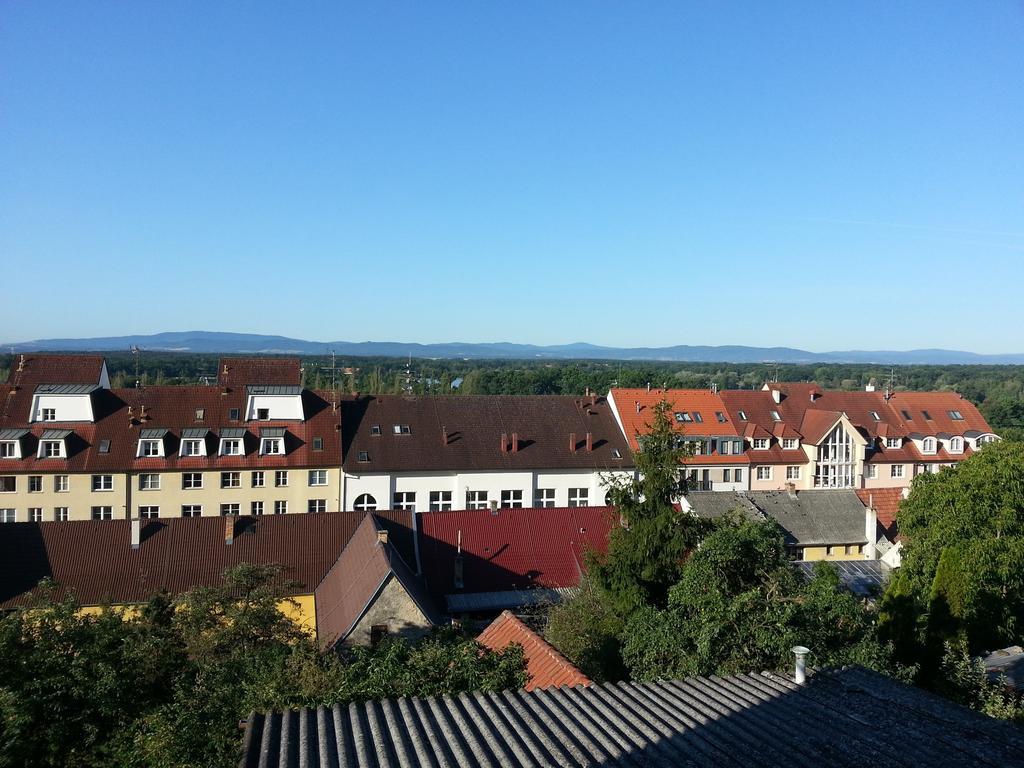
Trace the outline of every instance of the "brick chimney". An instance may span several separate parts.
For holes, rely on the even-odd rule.
[[[519,440],[518,433],[513,432],[511,438],[511,453],[518,453],[519,444]]]
[[[442,445],[448,445],[449,438],[447,430],[445,426],[442,426]]]
[[[569,446],[570,452],[575,453],[577,446],[576,433],[570,433],[569,440]]]
[[[640,401],[635,401],[635,405],[636,413],[640,413],[642,409]]]
[[[141,521],[138,517],[131,520],[131,548],[134,550],[139,549],[141,540]]]
[[[593,436],[591,432],[586,432],[586,452],[591,453],[593,450]]]
[[[234,535],[235,519],[234,515],[228,515],[224,517],[225,522],[224,537],[225,545],[229,545],[233,544]]]
[[[385,546],[388,542],[388,531],[385,529],[378,529],[376,532],[377,542]]]
[[[508,437],[507,433],[501,433],[501,452],[505,454],[508,450]]]

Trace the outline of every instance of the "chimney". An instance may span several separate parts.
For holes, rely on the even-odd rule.
[[[518,453],[519,443],[518,433],[514,432],[511,437],[511,453]]]
[[[446,446],[448,443],[448,434],[446,426],[442,426],[442,444]]]
[[[785,489],[791,499],[797,499],[797,493],[795,483],[791,482],[787,482],[785,485]]]
[[[135,550],[139,549],[141,540],[141,521],[138,517],[131,520],[131,548]]]
[[[388,531],[385,529],[377,529],[376,534],[377,542],[385,546],[388,542]]]
[[[461,530],[457,530],[457,553],[454,559],[454,587],[461,590],[464,586],[464,576],[463,561],[461,549]]]
[[[505,454],[508,450],[508,437],[507,433],[501,433],[501,452]]]
[[[872,392],[876,391],[876,385],[873,383],[868,383],[865,387],[865,391],[868,392]]]
[[[586,450],[589,454],[593,449],[593,437],[591,432],[586,432]]]
[[[575,453],[577,445],[576,434],[574,433],[570,433],[569,446],[570,452]]]
[[[865,550],[865,559],[869,560],[873,560],[877,559],[876,545],[877,541],[877,513],[873,504],[873,495],[870,495],[868,504],[865,510],[865,534],[867,542]]]
[[[25,355],[21,353],[19,360],[18,369],[17,367],[17,372],[23,372],[25,365]]]
[[[596,406],[597,396],[598,398],[596,391],[595,393],[591,393],[590,398],[590,404],[591,408]]]
[[[773,400],[776,404],[780,403],[782,398],[782,394],[780,390],[774,387],[771,391]]]
[[[646,385],[647,390],[648,394],[651,390],[651,385],[649,381],[648,381]]]
[[[636,413],[640,413],[642,409],[640,401],[635,401],[635,403]]]
[[[795,656],[795,667],[794,682],[802,686],[806,680],[806,655],[810,652],[808,648],[801,646],[795,646],[791,649]]]
[[[225,516],[225,522],[224,537],[225,545],[229,545],[233,544],[235,523],[235,518],[232,514]]]

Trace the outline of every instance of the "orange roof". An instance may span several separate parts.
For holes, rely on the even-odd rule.
[[[711,390],[664,389],[626,388],[616,388],[611,390],[610,394],[615,403],[626,436],[632,449],[640,450],[636,438],[650,431],[654,406],[663,400],[671,404],[672,412],[689,414],[690,421],[679,421],[671,416],[673,429],[683,434],[693,436],[739,436],[722,398]],[[720,421],[717,414],[721,414],[725,421]]]
[[[930,435],[942,433],[962,435],[969,431],[977,431],[983,433],[992,433],[991,428],[973,403],[954,392],[932,391],[934,392],[896,392],[891,395],[888,404],[900,418],[908,432]],[[963,418],[957,419],[949,414],[957,411]],[[904,410],[911,417],[908,421],[904,415]],[[925,412],[932,418],[925,419]]]
[[[492,650],[501,650],[516,642],[523,647],[529,679],[525,687],[525,691],[565,686],[589,686],[592,682],[562,655],[508,610],[504,610],[478,637],[478,642]]]
[[[884,530],[886,536],[891,540],[895,540],[896,534],[896,517],[900,503],[903,498],[903,488],[878,488],[874,489],[856,489],[857,495],[866,506],[873,506],[875,510],[879,524]]]

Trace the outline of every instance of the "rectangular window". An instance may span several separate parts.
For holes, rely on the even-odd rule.
[[[55,409],[51,408],[42,408],[41,421],[56,421],[56,414]]]
[[[150,439],[140,441],[139,456],[144,457],[159,457],[162,453],[160,440]]]
[[[187,439],[182,441],[180,453],[183,456],[199,456],[203,455],[203,441],[198,439]]]
[[[868,479],[877,479],[877,466],[873,464],[866,464],[866,475]]]
[[[675,420],[680,423],[690,423],[692,420],[690,414],[687,412],[675,412],[674,415]]]
[[[793,450],[797,448],[797,440],[793,438],[785,438],[782,442],[782,448],[788,450]]]
[[[415,509],[415,492],[396,492],[393,496],[393,509],[412,511]]]
[[[283,438],[261,438],[261,455],[279,455],[283,454]]]
[[[486,509],[488,506],[488,491],[467,491],[466,498],[466,508],[471,510],[478,509]]]
[[[93,492],[102,491],[111,491],[113,487],[112,482],[112,475],[92,475],[91,487]]]
[[[370,457],[369,452],[365,451],[359,451],[357,459],[359,463],[366,463],[370,461]]]
[[[43,522],[43,512],[42,508],[36,507],[30,507],[28,510],[28,518],[30,522]]]
[[[409,425],[404,425],[398,424],[393,426],[393,433],[397,435],[407,435],[411,434],[411,429]]]
[[[159,517],[159,506],[153,505],[147,505],[143,506],[139,506],[139,519],[154,519]]]
[[[568,507],[585,507],[589,506],[589,489],[585,488],[570,488],[568,494]]]
[[[0,508],[0,523],[12,523],[16,522],[16,510],[13,508]]]
[[[205,409],[201,408],[197,408],[195,411],[195,420],[200,421],[204,420],[205,416]]]
[[[269,420],[270,416],[269,408],[258,408],[257,411],[257,420]]]
[[[288,470],[276,470],[275,473],[275,487],[284,487],[288,486]]]
[[[723,412],[715,411],[716,420],[720,423],[727,423],[727,418]]]
[[[14,441],[5,441],[0,443],[0,458],[17,458],[18,452],[18,444]]]
[[[276,500],[274,503],[274,514],[279,515],[286,514],[288,510],[288,502],[285,500]]]
[[[253,471],[251,474],[251,487],[256,488],[261,488],[265,487],[265,475],[264,471]]]
[[[59,522],[66,522],[69,518],[69,507],[54,507],[54,519]]]
[[[743,474],[742,469],[736,468],[734,471],[734,483],[743,483]]]
[[[139,475],[139,490],[160,490],[160,475],[153,473],[145,473]]]
[[[222,489],[241,488],[240,476],[240,472],[236,471],[228,471],[226,472],[221,472],[220,484]]]
[[[948,412],[951,419],[956,420],[963,420],[964,418],[962,414],[959,410],[951,410]]]
[[[723,482],[727,483],[731,482],[731,471],[728,467],[723,470]]]
[[[764,438],[753,438],[752,445],[753,449],[759,450],[768,449],[768,439]]]
[[[770,413],[772,420],[776,422],[781,422],[781,417],[777,410],[771,410]]]
[[[238,421],[240,417],[240,410],[237,408],[229,408],[229,421]]]
[[[307,513],[326,513],[326,500],[322,499],[309,499],[307,506]]]
[[[772,467],[768,466],[758,466],[756,469],[756,479],[761,480],[771,480],[772,476]]]
[[[58,492],[68,492],[70,487],[69,479],[69,475],[57,475],[54,477],[55,491]]]
[[[902,438],[898,437],[887,437],[886,440],[886,447],[896,449],[900,448],[902,444]]]
[[[181,510],[181,516],[184,518],[200,517],[202,514],[202,505],[191,504],[189,505],[182,505]]]
[[[786,480],[798,480],[800,477],[800,472],[801,468],[798,466],[787,466],[786,471]]]
[[[96,520],[112,520],[112,506],[91,506],[91,519]]]
[[[240,513],[240,503],[222,503],[220,506],[220,512],[221,516],[238,516]]]
[[[732,441],[720,441],[718,447],[720,455],[727,455],[731,454],[732,450]]]
[[[523,492],[520,490],[503,490],[501,493],[501,508],[523,508]]]
[[[43,440],[41,456],[45,458],[60,458],[63,454],[63,441],[59,440],[49,440],[44,442]]]
[[[315,453],[323,450],[323,437],[314,437],[312,443],[312,449]]]
[[[230,438],[221,440],[221,455],[228,455],[232,456],[241,455],[242,451],[242,439]]]
[[[110,439],[104,439],[100,441],[98,450],[100,454],[109,454],[110,448]]]
[[[904,465],[893,464],[895,465],[891,465],[891,478],[902,478],[904,475]]]
[[[429,495],[429,507],[430,511],[448,511],[452,509],[452,491],[431,491]]]
[[[28,479],[28,492],[42,492],[43,488],[43,480],[42,476],[31,475]]]
[[[701,413],[699,412],[693,412],[693,417],[695,422],[699,423],[703,423],[703,418]]]
[[[325,486],[328,484],[327,475],[327,470],[323,469],[319,469],[315,470],[309,470],[308,475],[308,486]]]
[[[264,501],[252,501],[250,505],[250,511],[251,515],[255,516],[259,516],[264,514]]]
[[[16,492],[16,476],[0,476],[0,492],[7,493],[12,493]]]
[[[201,489],[203,486],[203,478],[202,473],[184,473],[182,476],[182,489]]]

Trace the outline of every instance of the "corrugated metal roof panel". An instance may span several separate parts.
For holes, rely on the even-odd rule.
[[[29,434],[29,429],[2,429],[0,432],[0,440],[7,441],[20,439]]]
[[[35,390],[37,394],[72,395],[90,394],[100,389],[99,384],[39,384]]]
[[[210,431],[210,429],[206,427],[194,427],[192,428],[188,428],[182,429],[181,435],[182,439],[203,439]]]
[[[863,766],[868,759],[875,766],[1024,766],[1024,733],[1018,728],[858,667],[817,672],[802,687],[782,676],[766,673],[637,684],[624,683],[414,699],[388,700],[249,716],[244,737],[243,768],[276,768],[360,766],[595,766],[599,765],[794,766]],[[880,722],[894,748],[879,749]]]
[[[245,428],[240,428],[231,427],[227,428],[221,428],[219,435],[221,439],[239,439],[244,437],[247,431]]]
[[[281,438],[285,436],[286,432],[286,428],[280,427],[269,427],[260,429],[260,438]]]
[[[248,385],[246,388],[247,393],[253,395],[275,395],[273,396],[285,395],[292,396],[301,394],[301,387],[297,386],[279,385]]]
[[[64,439],[74,434],[73,430],[65,429],[47,429],[42,432],[41,439],[46,440],[53,440]]]
[[[167,428],[148,428],[140,430],[140,439],[161,439],[167,435],[169,431]]]

